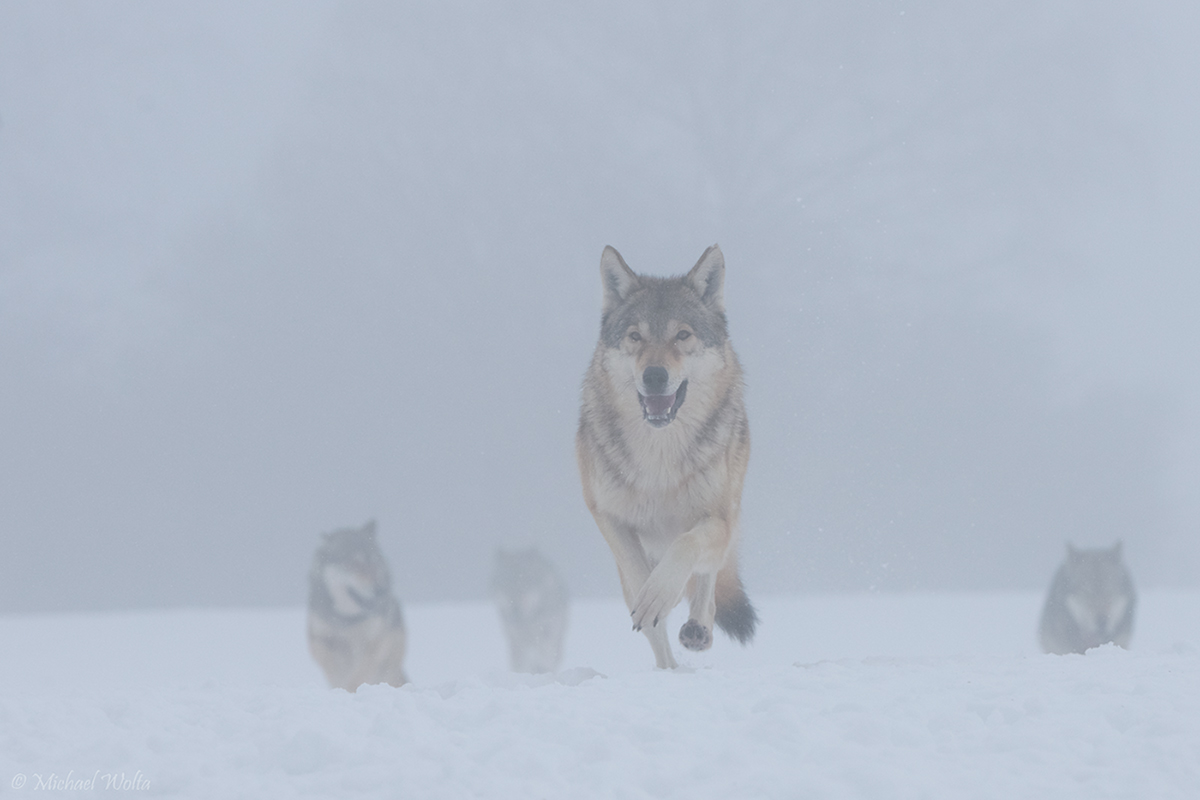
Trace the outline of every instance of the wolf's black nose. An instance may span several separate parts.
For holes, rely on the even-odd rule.
[[[668,374],[666,368],[655,366],[645,368],[643,375],[643,383],[648,394],[664,394],[667,387],[668,379]]]

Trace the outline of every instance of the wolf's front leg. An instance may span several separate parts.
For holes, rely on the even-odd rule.
[[[691,561],[683,557],[672,558],[673,547],[667,551],[663,559],[651,572],[631,606],[631,613],[634,629],[639,630],[664,623],[668,614],[679,602],[692,572]]]
[[[593,512],[597,524],[614,554],[625,601],[631,611],[635,608],[634,599],[649,579],[651,572],[645,553],[638,539],[636,531],[603,513]],[[634,622],[634,630],[641,630],[648,640],[654,654],[657,668],[674,669],[677,665],[672,653],[664,625],[654,625],[640,626]]]
[[[662,559],[654,568],[634,600],[632,607],[632,616],[635,629],[665,621],[668,613],[681,599],[690,579],[696,574],[698,579],[707,578],[707,587],[698,605],[693,598],[692,613],[703,610],[703,619],[689,619],[689,625],[694,621],[707,630],[711,642],[712,618],[706,610],[710,607],[715,611],[715,605],[711,600],[713,583],[712,579],[723,561],[731,538],[730,526],[725,520],[710,516],[692,529],[678,537],[668,548]],[[697,632],[686,638],[693,640],[703,633]]]
[[[671,651],[670,643],[666,632],[665,620],[659,624],[643,628],[642,632],[648,640],[654,654],[657,668],[662,669],[675,669],[678,665]]]

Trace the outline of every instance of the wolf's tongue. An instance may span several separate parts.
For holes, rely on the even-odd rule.
[[[644,397],[644,402],[648,416],[661,416],[667,414],[673,406],[677,395],[673,393],[669,395],[649,395]]]

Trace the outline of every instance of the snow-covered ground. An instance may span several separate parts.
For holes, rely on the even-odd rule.
[[[483,604],[408,606],[411,687],[366,687],[354,695],[327,689],[305,651],[302,609],[200,610],[0,617],[0,794],[15,796],[58,786],[60,791],[104,791],[120,783],[144,796],[289,798],[293,797],[704,798],[1200,798],[1200,593],[1156,591],[1142,594],[1132,652],[1107,647],[1082,656],[1039,655],[1033,638],[1040,598],[1032,594],[887,595],[757,598],[763,622],[757,643],[743,650],[719,635],[710,654],[677,653],[686,666],[675,673],[655,672],[645,639],[629,631],[620,601],[580,601],[573,606],[565,669],[556,676],[515,676],[504,671],[505,652],[494,610]]]

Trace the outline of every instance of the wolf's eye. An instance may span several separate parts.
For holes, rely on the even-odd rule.
[[[680,330],[676,337],[677,340],[682,341],[688,339],[692,335],[689,331],[685,330]]]
[[[628,336],[631,341],[638,342],[642,340],[642,337],[638,331],[631,331]]]

